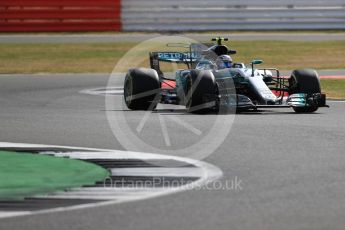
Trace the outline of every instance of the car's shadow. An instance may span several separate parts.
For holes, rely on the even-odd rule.
[[[303,113],[297,113],[293,111],[285,111],[287,112],[280,111],[264,110],[257,110],[259,111],[249,112],[243,112],[237,113],[235,114],[240,116],[253,115],[299,115]],[[316,113],[311,113],[314,114],[318,114]]]
[[[200,116],[207,115],[234,115],[238,116],[259,115],[301,115],[306,114],[311,115],[322,114],[317,112],[311,113],[297,113],[293,111],[285,111],[265,110],[245,111],[241,111],[225,113],[210,112],[206,113],[190,113],[185,109],[158,109],[151,112],[155,113],[159,113],[161,115],[173,115],[171,114],[178,115],[202,115]]]
[[[323,114],[318,112],[308,113],[297,113],[293,111],[285,111],[265,110],[245,111],[238,112],[234,113],[235,112],[223,113],[212,112],[204,113],[190,113],[185,109],[156,109],[152,111],[153,114],[166,115],[186,115],[193,116],[193,115],[197,116],[218,115],[234,115],[238,116],[269,115],[301,115],[305,114],[312,115]],[[139,112],[127,109],[119,109],[117,110],[102,110],[100,111],[126,112]],[[142,112],[147,112],[145,111],[139,111]]]

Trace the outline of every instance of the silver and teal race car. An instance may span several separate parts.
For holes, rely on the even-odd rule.
[[[219,37],[211,40],[216,43],[212,45],[196,44],[188,44],[188,52],[150,52],[150,68],[134,68],[129,70],[125,78],[124,87],[124,99],[128,108],[132,110],[154,110],[158,103],[184,105],[189,112],[198,113],[203,113],[211,111],[221,112],[240,111],[255,111],[259,108],[291,107],[296,113],[309,113],[314,112],[320,107],[326,107],[326,95],[321,93],[320,78],[315,70],[306,69],[293,71],[290,77],[282,77],[278,69],[273,68],[257,69],[256,66],[264,62],[260,60],[253,60],[248,67],[242,63],[234,63],[230,55],[237,53],[221,43],[229,39]],[[160,62],[168,62],[187,65],[186,69],[177,70],[174,77],[168,77],[161,71]]]

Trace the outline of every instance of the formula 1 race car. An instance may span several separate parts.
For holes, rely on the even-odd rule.
[[[234,63],[229,55],[237,53],[221,43],[229,39],[219,37],[212,39],[216,44],[206,46],[202,44],[188,44],[188,52],[153,52],[149,53],[151,68],[138,68],[130,69],[125,77],[124,88],[124,97],[127,107],[132,110],[154,110],[158,103],[182,105],[186,106],[188,112],[203,113],[210,111],[227,111],[233,107],[237,111],[255,111],[260,108],[292,107],[296,113],[310,113],[315,111],[320,107],[326,107],[326,95],[321,93],[320,81],[316,71],[307,69],[293,71],[290,77],[281,77],[278,69],[272,68],[258,69],[254,67],[264,62],[260,60],[253,60],[248,68],[244,63]],[[177,70],[174,78],[167,78],[160,68],[160,62],[168,62],[187,65],[186,69]]]

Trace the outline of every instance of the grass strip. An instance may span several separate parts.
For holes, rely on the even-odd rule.
[[[46,44],[0,44],[0,73],[97,73],[101,72],[108,73],[112,72],[116,64],[123,56],[128,51],[139,43],[134,42],[115,42],[111,43],[84,43]],[[234,61],[248,63],[254,59],[263,59],[265,64],[260,67],[275,67],[282,70],[287,70],[303,68],[324,69],[345,69],[345,41],[312,41],[308,42],[294,41],[232,41],[227,44],[233,49],[237,50],[239,54],[233,55]],[[148,45],[147,50],[141,49],[137,54],[138,60],[145,56],[145,61],[140,61],[135,63],[131,62],[132,68],[137,65],[144,66],[149,66],[148,53],[153,47]],[[157,44],[157,49],[166,50],[176,50],[176,48],[169,48],[162,44]],[[122,68],[115,71],[126,71],[127,65]],[[172,70],[171,64],[167,71]]]
[[[85,185],[93,185],[96,181],[100,181],[108,176],[108,171],[99,166],[83,161],[66,158],[61,158],[43,155],[27,153],[21,153],[4,151],[0,151],[0,200],[18,199],[22,199],[26,197],[35,195],[46,194],[56,191],[74,187],[79,187]]]
[[[345,79],[321,79],[321,87],[323,92],[326,93],[328,99],[345,99]]]

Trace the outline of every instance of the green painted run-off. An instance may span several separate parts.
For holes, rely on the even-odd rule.
[[[45,194],[70,188],[93,184],[97,181],[101,181],[108,176],[108,170],[94,164],[79,160],[42,155],[37,154],[0,151],[0,200],[17,199],[22,199],[29,196]]]

